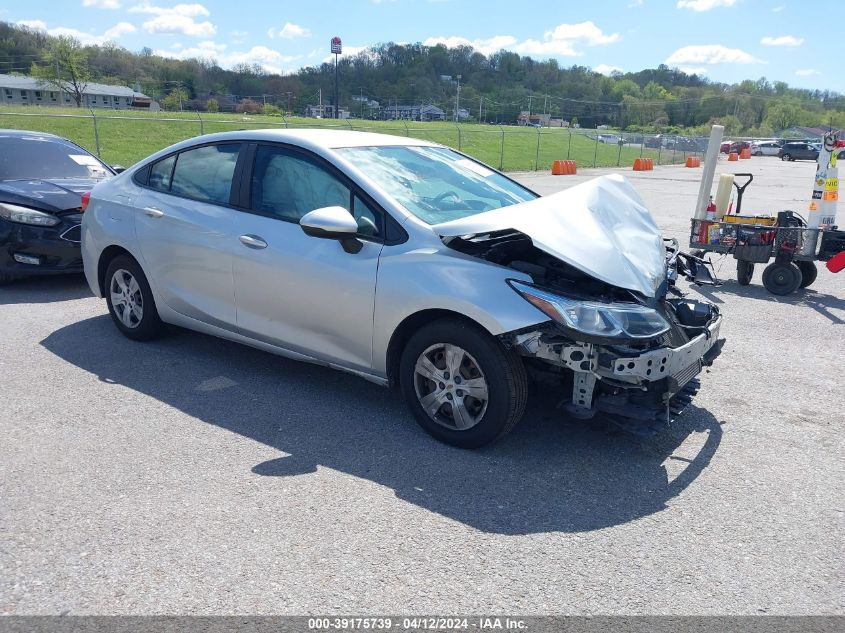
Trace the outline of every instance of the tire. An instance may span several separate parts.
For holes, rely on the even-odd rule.
[[[750,284],[754,271],[754,264],[755,263],[743,260],[737,260],[737,280],[739,285],[746,286]]]
[[[463,321],[455,319],[442,319],[424,326],[409,339],[400,358],[399,379],[402,394],[420,426],[431,435],[442,442],[464,449],[479,448],[501,438],[513,429],[523,415],[527,399],[527,376],[521,359],[515,352],[506,349],[488,333]],[[459,387],[469,385],[468,381],[473,381],[472,389],[478,391],[478,398]],[[453,405],[461,402],[459,421],[455,419]],[[448,372],[450,368],[460,367],[458,375]],[[425,400],[430,405],[427,411],[424,405]]]
[[[818,275],[818,269],[815,263],[811,261],[796,261],[795,263],[801,272],[802,276],[800,287],[803,288],[809,287],[816,279]]]
[[[105,295],[109,312],[117,328],[128,338],[138,341],[145,341],[157,338],[164,332],[165,326],[159,316],[149,284],[140,266],[135,259],[127,255],[121,255],[110,261],[105,278]]]
[[[776,295],[783,296],[790,294],[795,291],[801,286],[802,280],[801,270],[793,262],[773,262],[764,269],[762,279],[764,287],[771,293]]]
[[[792,157],[788,154],[783,154],[781,158],[781,160],[785,162],[793,160],[792,159]]]

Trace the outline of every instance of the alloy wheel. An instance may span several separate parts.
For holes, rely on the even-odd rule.
[[[118,318],[125,327],[133,329],[139,326],[143,318],[143,297],[139,284],[133,275],[125,269],[118,269],[112,276],[110,286],[110,297],[113,308]]]
[[[455,344],[440,343],[430,346],[418,357],[414,369],[414,385],[419,404],[432,420],[449,429],[464,431],[474,427],[481,421],[487,409],[489,394],[487,381],[476,359],[465,350]]]

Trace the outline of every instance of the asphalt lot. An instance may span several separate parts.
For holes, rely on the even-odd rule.
[[[716,290],[689,290],[717,302],[725,313],[726,346],[691,408],[663,436],[643,441],[605,427],[566,420],[548,395],[535,397],[522,424],[506,440],[481,451],[467,452],[441,445],[419,430],[397,394],[344,374],[180,330],[155,343],[137,344],[122,337],[109,321],[104,302],[92,298],[81,277],[22,281],[0,291],[0,614],[314,614],[323,613],[788,614],[845,614],[843,552],[843,360],[845,356],[845,276],[822,270],[814,287],[787,298],[773,297],[760,286],[760,265],[750,287],[737,286],[732,258],[716,265],[726,284]],[[720,163],[719,171],[753,171],[757,176],[745,196],[745,211],[805,210],[814,165],[757,158],[736,164]],[[685,237],[701,170],[678,167],[627,173],[667,233]],[[610,170],[584,170],[577,176],[518,175],[521,180],[545,194]]]

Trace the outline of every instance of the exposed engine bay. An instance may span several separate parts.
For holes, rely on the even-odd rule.
[[[553,303],[558,299],[574,311],[581,303],[594,307],[599,317],[614,320],[613,313],[602,317],[602,304],[614,309],[646,310],[657,314],[666,327],[652,336],[642,335],[628,322],[631,335],[600,336],[571,327],[565,319],[553,318],[542,325],[501,335],[501,341],[521,355],[533,380],[553,387],[564,395],[559,405],[575,418],[589,419],[599,414],[630,432],[646,436],[661,431],[691,401],[699,386],[697,376],[720,352],[724,339],[719,339],[721,317],[717,306],[685,297],[674,285],[679,274],[696,283],[718,284],[708,262],[678,250],[675,240],[666,240],[665,280],[652,297],[602,281],[536,247],[531,237],[517,230],[507,229],[471,235],[444,237],[443,242],[452,249],[529,275],[534,285],[518,284],[536,294],[524,297],[542,309],[542,304],[531,299]]]

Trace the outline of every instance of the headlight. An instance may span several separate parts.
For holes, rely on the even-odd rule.
[[[23,224],[49,227],[58,225],[62,220],[50,214],[33,209],[17,205],[5,203],[0,203],[0,217],[9,221]]]
[[[606,303],[575,299],[558,295],[525,283],[510,279],[509,284],[525,299],[555,321],[566,327],[591,336],[603,338],[625,338],[642,339],[655,337],[669,330],[669,325],[663,317],[653,309],[631,303]]]

